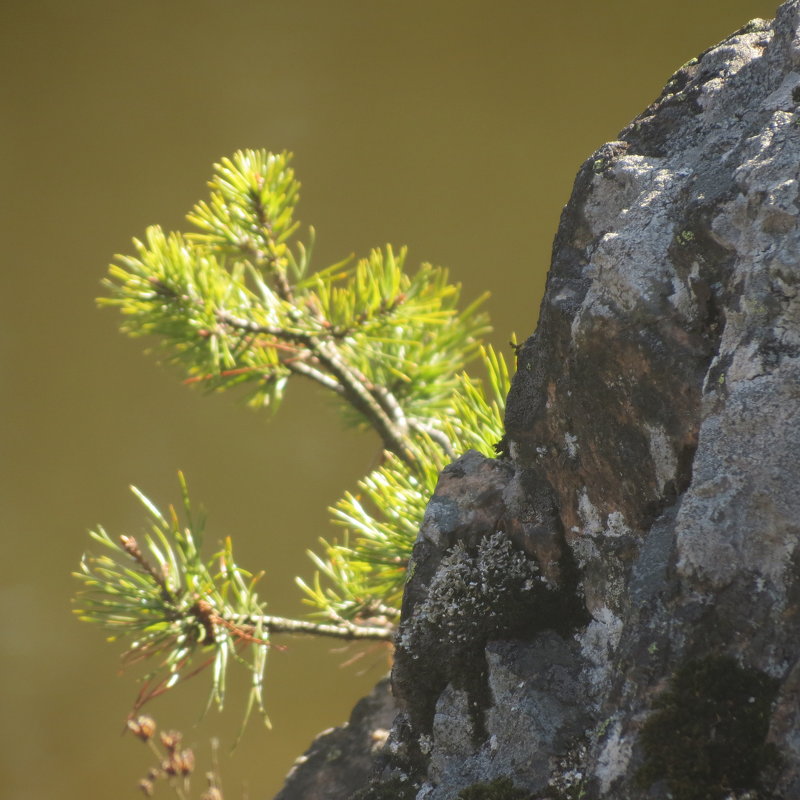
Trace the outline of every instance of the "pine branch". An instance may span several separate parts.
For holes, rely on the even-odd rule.
[[[254,628],[260,627],[273,634],[294,634],[330,637],[350,641],[371,640],[392,641],[395,633],[395,627],[390,624],[380,626],[357,624],[344,621],[339,624],[330,624],[266,615],[255,617],[244,615],[233,615],[228,621],[238,626]]]
[[[109,554],[100,556],[84,555],[78,577],[84,586],[78,594],[81,606],[76,612],[81,619],[99,624],[112,632],[114,638],[128,638],[132,641],[124,655],[126,665],[142,663],[156,664],[143,677],[143,688],[134,706],[135,713],[150,699],[206,669],[213,666],[211,701],[223,707],[227,666],[230,659],[249,668],[253,689],[249,705],[257,706],[266,719],[260,692],[271,634],[312,635],[350,641],[391,641],[395,630],[390,620],[362,624],[337,617],[336,623],[299,620],[266,614],[253,589],[258,578],[241,569],[234,561],[230,541],[206,563],[201,556],[202,523],[194,518],[186,484],[180,475],[186,524],[183,528],[173,507],[165,517],[143,493],[133,490],[150,517],[151,533],[145,536],[143,546],[133,536],[123,535],[116,542],[102,528],[90,534]],[[250,660],[243,657],[244,648],[250,648]]]
[[[339,263],[306,277],[309,253],[298,243],[294,256],[288,239],[298,226],[292,219],[299,187],[288,167],[289,156],[244,151],[216,166],[210,201],[198,203],[188,218],[201,232],[165,235],[159,228],[148,229],[146,242],[135,242],[138,256],[120,256],[106,283],[113,296],[100,302],[117,306],[124,314],[124,330],[132,335],[158,334],[171,360],[182,363],[189,371],[188,381],[216,389],[249,383],[254,389],[253,401],[278,405],[287,376],[301,373],[333,392],[378,434],[384,447],[408,462],[415,457],[413,431],[438,428],[430,421],[446,409],[449,396],[456,387],[456,375],[476,352],[477,342],[488,326],[474,304],[460,315],[455,307],[459,289],[448,282],[445,270],[425,265],[412,277],[403,272],[404,251],[377,250],[351,267]],[[440,433],[435,439],[448,450]]]
[[[252,688],[246,713],[256,706],[265,717],[261,689],[271,635],[304,634],[351,640],[392,640],[411,551],[428,499],[446,462],[472,446],[492,455],[492,446],[502,435],[502,409],[509,382],[504,360],[479,345],[489,326],[478,301],[458,311],[459,286],[449,282],[446,270],[424,263],[413,275],[404,270],[405,250],[378,249],[351,264],[350,259],[309,274],[310,248],[292,239],[299,225],[292,218],[300,192],[286,155],[244,150],[216,165],[209,198],[197,204],[187,218],[196,230],[183,234],[148,228],[144,241],[134,240],[136,256],[118,256],[105,283],[111,296],[100,301],[123,312],[123,330],[131,336],[156,335],[167,358],[187,371],[185,382],[217,390],[243,386],[255,405],[279,406],[288,380],[296,374],[313,381],[335,396],[347,419],[375,430],[384,452],[381,464],[331,509],[334,521],[345,529],[341,541],[322,541],[322,555],[310,554],[318,571],[309,584],[297,579],[318,621],[301,621],[267,614],[254,589],[258,578],[236,566],[229,539],[209,562],[200,557],[201,523],[193,519],[186,485],[180,477],[187,525],[181,526],[173,508],[167,518],[138,491],[150,518],[150,531],[141,544],[131,536],[114,542],[102,528],[90,533],[108,554],[84,557],[78,577],[83,581],[81,616],[132,640],[125,663],[150,663],[136,707],[210,666],[212,670],[211,701],[222,707],[229,660],[248,667]],[[488,373],[488,390],[464,373],[465,365],[480,355]]]
[[[407,435],[407,426],[403,412],[397,399],[383,387],[375,387],[362,375],[345,363],[335,347],[331,342],[310,334],[296,332],[277,327],[256,324],[219,310],[215,316],[223,324],[237,330],[255,334],[263,334],[302,345],[310,357],[325,368],[328,374],[307,365],[299,366],[303,361],[302,355],[294,359],[289,369],[311,378],[326,388],[331,389],[343,397],[368,420],[381,438],[384,448],[407,461],[413,458]]]
[[[397,420],[392,418],[374,395],[375,387],[363,376],[346,363],[334,347],[328,342],[321,341],[316,343],[312,351],[334,376],[338,379],[344,390],[343,394],[350,404],[368,420],[381,438],[384,449],[395,454],[404,461],[410,462],[414,459],[412,447],[407,435],[407,426],[398,402],[389,392],[384,391],[383,398],[389,407],[398,411]]]
[[[331,509],[334,522],[345,528],[346,536],[342,543],[321,541],[323,555],[311,554],[318,571],[312,585],[297,580],[308,601],[323,616],[337,615],[356,618],[381,601],[399,607],[411,552],[429,498],[434,492],[440,471],[450,456],[435,437],[440,435],[457,453],[473,448],[493,458],[496,444],[503,436],[503,413],[505,398],[511,385],[506,361],[490,348],[481,349],[481,358],[486,370],[488,392],[480,382],[462,373],[459,388],[452,397],[452,413],[436,421],[441,427],[429,431],[417,429],[422,446],[418,447],[416,461],[409,465],[391,457],[358,484],[359,494],[348,493]]]

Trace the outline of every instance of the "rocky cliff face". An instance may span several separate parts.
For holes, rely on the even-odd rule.
[[[506,455],[494,461],[469,452],[443,472],[415,546],[392,682],[402,710],[363,798],[666,798],[708,800],[800,797],[800,185],[800,0],[789,0],[771,23],[758,19],[679,69],[652,106],[583,164],[560,225],[538,328],[521,350],[507,410]]]

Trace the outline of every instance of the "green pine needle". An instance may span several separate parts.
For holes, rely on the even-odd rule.
[[[166,517],[141,491],[131,488],[144,507],[150,524],[141,541],[126,535],[113,540],[101,526],[89,534],[105,550],[101,555],[84,554],[77,577],[83,582],[77,596],[80,606],[76,611],[80,619],[99,625],[109,631],[111,640],[128,639],[128,647],[123,657],[127,665],[146,663],[148,667],[141,679],[143,684],[132,713],[136,713],[144,703],[207,667],[212,666],[212,686],[208,702],[224,707],[227,667],[231,658],[247,667],[251,675],[251,689],[245,717],[256,707],[268,725],[262,692],[268,636],[261,626],[241,626],[224,622],[237,619],[262,619],[265,605],[259,601],[254,588],[258,579],[235,564],[230,538],[208,562],[201,559],[202,522],[194,520],[185,479],[180,475],[185,523],[183,527],[173,506]]]
[[[119,310],[126,335],[156,337],[163,358],[181,368],[188,384],[219,391],[239,387],[252,405],[278,408],[290,378],[310,379],[330,393],[349,423],[375,430],[384,452],[382,463],[331,508],[334,523],[344,530],[340,540],[322,540],[320,554],[310,554],[317,571],[308,583],[297,579],[314,616],[325,621],[303,629],[354,638],[359,626],[375,639],[396,623],[412,546],[441,468],[470,447],[490,456],[503,433],[502,414],[510,379],[504,359],[480,342],[489,329],[481,298],[459,311],[460,287],[450,282],[447,270],[427,263],[409,272],[405,249],[377,248],[361,259],[347,259],[315,271],[311,269],[312,229],[306,245],[296,237],[300,224],[293,219],[300,192],[287,153],[243,150],[215,165],[208,198],[196,204],[188,216],[189,232],[165,232],[155,225],[133,243],[134,255],[117,256],[104,283],[110,295],[98,301]],[[298,621],[267,617],[255,591],[256,578],[235,565],[229,539],[209,562],[201,556],[202,520],[193,516],[186,485],[181,476],[184,521],[171,507],[166,516],[138,490],[133,490],[145,508],[149,530],[140,543],[131,537],[111,538],[101,527],[90,533],[104,554],[85,556],[81,566],[80,617],[108,629],[113,638],[128,639],[127,662],[149,664],[136,707],[207,666],[212,668],[210,702],[223,706],[229,662],[243,663],[252,675],[247,714],[256,707],[263,716],[262,688],[269,630],[297,632]],[[477,357],[487,373],[484,382],[468,376],[464,370]]]

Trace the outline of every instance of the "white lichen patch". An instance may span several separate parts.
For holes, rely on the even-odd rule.
[[[586,685],[590,687],[595,699],[599,700],[607,690],[613,667],[613,654],[622,635],[622,621],[607,605],[592,611],[592,620],[586,628],[575,637],[580,646],[582,655],[586,660]]]
[[[623,626],[622,620],[607,607],[603,607],[593,612],[591,621],[583,633],[579,634],[578,638],[581,644],[583,655],[591,662],[597,664],[604,664],[608,662],[619,642]]]
[[[601,514],[588,497],[588,490],[584,486],[578,499],[578,512],[583,524],[582,531],[585,537],[595,537],[601,535],[615,537],[630,534],[631,530],[626,523],[623,515],[616,511],[609,513],[604,520]]]
[[[659,491],[663,493],[667,484],[675,479],[678,467],[677,458],[669,436],[663,427],[655,425],[645,424],[644,426],[648,436],[648,443]]]
[[[792,561],[800,534],[799,497],[795,476],[800,434],[788,409],[796,409],[798,372],[795,368],[785,377],[777,370],[773,374],[728,382],[725,410],[706,417],[700,432],[698,448],[693,465],[693,482],[683,499],[676,521],[678,570],[684,578],[700,580],[706,589],[710,586],[722,587],[744,574],[750,582],[760,578],[772,598],[771,603],[777,611],[786,600],[787,585],[792,575]]]
[[[572,338],[579,340],[585,323],[600,317],[616,318],[662,296],[664,284],[671,284],[676,274],[669,252],[674,240],[674,211],[672,200],[692,177],[685,170],[665,168],[663,160],[638,156],[621,156],[608,171],[598,178],[590,200],[585,207],[585,214],[597,241],[583,275],[592,281],[572,324]]]
[[[605,531],[606,535],[613,537],[618,537],[626,535],[631,535],[632,531],[626,523],[624,516],[620,511],[615,511],[608,514],[606,522],[606,527]]]
[[[589,665],[588,684],[600,697],[605,690],[613,664],[613,654],[619,643],[623,628],[622,620],[614,614],[610,608],[604,606],[592,611],[592,620],[584,631],[575,636],[580,645],[582,654]]]
[[[539,571],[537,564],[515,548],[504,532],[497,532],[481,540],[474,553],[461,540],[443,557],[429,587],[426,600],[418,607],[414,616],[401,630],[397,643],[415,655],[414,639],[423,630],[436,630],[438,639],[457,647],[470,645],[481,630],[500,623],[504,603],[530,601],[533,589],[544,589],[546,581]]]
[[[587,760],[588,748],[584,742],[580,742],[573,747],[565,754],[557,759],[555,773],[548,787],[552,791],[556,792],[557,796],[576,797],[581,797],[587,780],[584,766]]]
[[[582,490],[578,500],[578,510],[583,526],[583,535],[592,536],[600,534],[603,530],[603,526],[600,514],[590,500],[586,486]]]
[[[625,775],[632,754],[632,742],[622,735],[620,721],[615,721],[611,727],[598,758],[595,775],[599,781],[601,795],[606,794],[611,788],[614,781]]]
[[[670,280],[672,291],[668,298],[670,302],[683,319],[689,321],[694,320],[697,316],[698,310],[695,296],[691,289],[689,283],[681,276],[675,273]]]
[[[580,569],[583,571],[590,562],[599,557],[599,550],[593,539],[587,536],[577,536],[570,544],[570,548]],[[580,533],[579,529],[573,529],[573,532]]]
[[[467,692],[448,685],[437,702],[433,723],[432,736],[421,735],[419,742],[422,752],[430,756],[429,776],[435,783],[439,783],[453,766],[474,753],[473,736],[474,732],[469,713],[470,700]]]
[[[571,459],[575,459],[577,457],[579,449],[577,437],[569,432],[565,432],[564,437],[564,443],[567,454]]]
[[[763,107],[767,110],[772,111],[784,110],[787,111],[793,111],[796,105],[792,96],[794,90],[800,83],[800,75],[792,71],[786,75],[778,88],[765,98]]]

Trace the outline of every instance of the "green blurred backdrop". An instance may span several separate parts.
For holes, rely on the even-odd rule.
[[[674,68],[756,16],[772,16],[776,0],[539,3],[534,0],[365,1],[141,0],[135,3],[4,0],[0,9],[3,171],[2,202],[2,465],[0,527],[6,564],[0,579],[1,796],[21,800],[36,798],[132,797],[149,760],[139,742],[119,735],[136,686],[119,674],[118,650],[70,616],[71,577],[92,526],[101,521],[111,532],[138,532],[141,516],[126,486],[135,482],[162,505],[177,497],[176,469],[182,468],[210,515],[209,536],[234,534],[241,564],[268,571],[262,589],[276,614],[301,612],[292,576],[311,572],[303,551],[329,532],[325,508],[372,465],[377,442],[341,432],[331,408],[310,387],[295,385],[278,417],[270,421],[227,398],[194,392],[117,333],[115,313],[93,307],[106,264],[151,222],[175,228],[202,192],[213,161],[241,147],[290,148],[304,188],[299,217],[317,227],[316,265],[387,242],[410,245],[411,263],[428,260],[450,266],[470,298],[489,288],[496,343],[503,346],[512,330],[524,338],[534,327],[554,233],[579,163],[654,99]],[[315,733],[345,720],[350,708],[388,667],[385,650],[367,651],[354,667],[340,668],[355,652],[331,652],[330,644],[291,640],[289,649],[270,656],[267,698],[275,730],[267,733],[253,723],[236,753],[221,760],[227,798],[269,798]],[[225,752],[239,726],[242,692],[235,692],[224,715],[213,712],[195,726],[207,688],[202,678],[150,708],[161,724],[183,729],[205,769],[210,736],[219,735]]]

